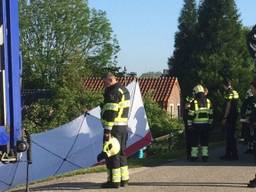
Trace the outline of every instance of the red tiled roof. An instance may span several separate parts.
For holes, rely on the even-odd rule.
[[[149,78],[143,78],[125,77],[127,78],[122,77],[121,78],[117,78],[118,82],[122,84],[123,85],[127,85],[136,79],[139,81],[139,85],[142,93],[144,95],[149,92],[152,91],[154,101],[159,102],[167,101],[171,95],[172,91],[174,85],[177,80],[177,78],[173,77],[169,77]],[[94,77],[86,79],[84,84],[85,88],[91,91],[99,91],[103,90],[103,81],[99,78],[95,78]]]

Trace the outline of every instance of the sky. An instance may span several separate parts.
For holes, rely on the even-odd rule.
[[[152,71],[156,72],[168,68],[167,64],[168,58],[172,55],[174,48],[174,36],[177,31],[178,19],[183,4],[183,0],[89,0],[89,7],[102,10],[106,12],[107,16],[111,23],[113,31],[117,38],[121,49],[118,55],[118,66],[122,67],[126,67],[128,72],[135,72],[139,75],[143,73]],[[256,24],[256,0],[236,0],[238,10],[241,16],[242,23],[246,26],[252,26]]]

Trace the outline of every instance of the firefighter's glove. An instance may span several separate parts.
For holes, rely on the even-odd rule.
[[[107,154],[103,152],[101,152],[97,157],[97,161],[99,162],[107,158]]]

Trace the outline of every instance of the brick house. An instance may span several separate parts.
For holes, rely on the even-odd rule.
[[[180,87],[177,78],[173,77],[169,77],[149,78],[145,78],[125,77],[127,78],[122,77],[117,79],[121,84],[126,85],[127,85],[134,80],[138,80],[142,94],[144,97],[147,93],[151,93],[154,101],[156,102],[171,115],[172,118],[179,118],[181,114],[181,107],[180,109],[181,102]],[[86,79],[84,84],[85,88],[91,91],[102,91],[103,89],[103,82],[100,78],[90,78]]]

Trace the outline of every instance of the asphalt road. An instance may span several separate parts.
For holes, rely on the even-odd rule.
[[[54,192],[59,191],[63,192],[80,191],[92,192],[105,191],[124,191],[131,192],[154,191],[159,191],[187,192],[185,191],[194,192],[246,192],[255,191],[256,189],[247,188],[247,183],[254,175],[256,171],[252,156],[243,154],[244,148],[240,146],[240,160],[235,162],[229,162],[221,161],[217,158],[223,153],[223,148],[217,149],[210,153],[211,157],[208,163],[199,162],[188,162],[184,159],[178,160],[171,160],[167,163],[165,165],[153,167],[145,167],[133,169],[130,170],[130,178],[131,176],[130,184],[127,188],[123,188],[112,190],[100,189],[100,183],[104,182],[106,178],[106,173],[97,173],[82,175],[54,180],[45,182],[32,186],[31,191],[39,191]]]

